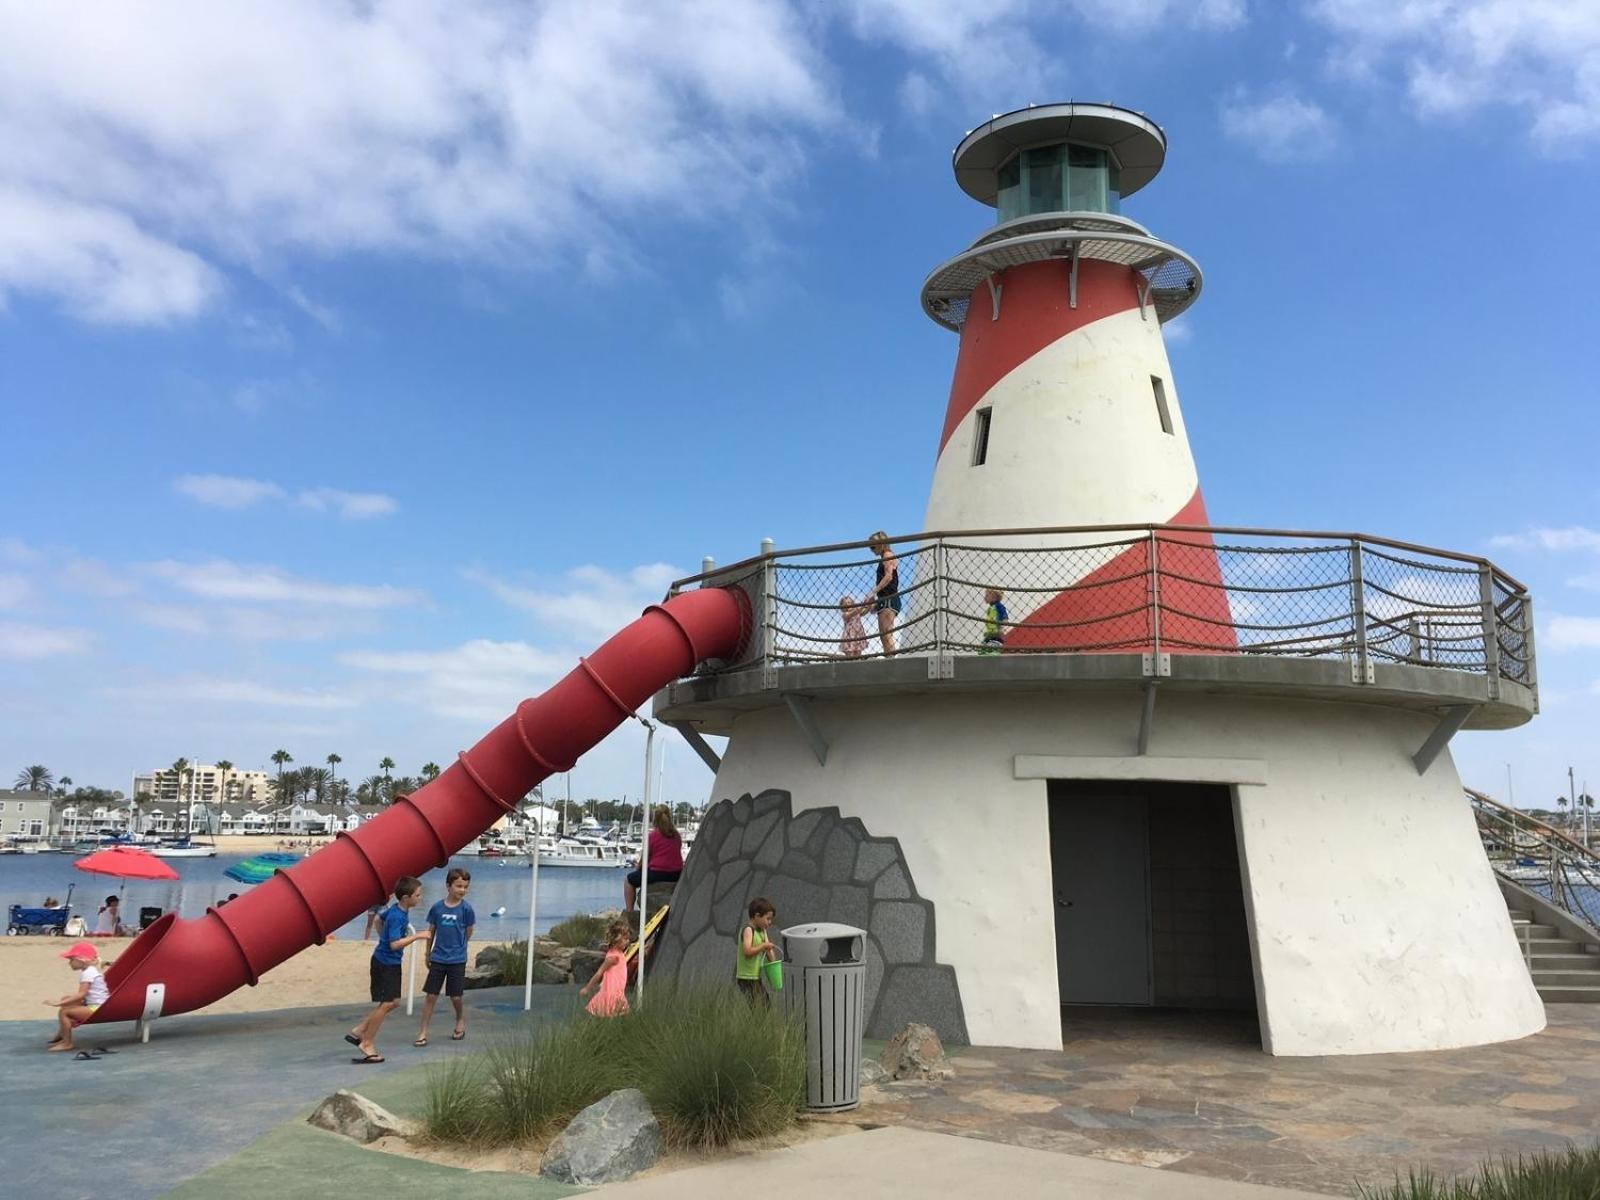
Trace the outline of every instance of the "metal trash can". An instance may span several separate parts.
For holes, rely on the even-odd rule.
[[[807,1108],[814,1111],[843,1111],[858,1106],[864,1018],[865,962],[865,931],[851,926],[824,922],[795,926],[782,931],[786,971],[785,1003],[792,1013],[799,1007],[806,1031],[807,1064]]]

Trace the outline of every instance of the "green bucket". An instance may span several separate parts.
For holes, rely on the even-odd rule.
[[[775,991],[783,989],[783,964],[781,960],[769,960],[762,966],[763,974],[769,986]]]

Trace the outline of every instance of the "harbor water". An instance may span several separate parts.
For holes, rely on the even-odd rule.
[[[165,860],[181,877],[172,881],[122,880],[80,872],[73,867],[75,855],[59,853],[0,856],[0,905],[40,906],[48,896],[62,901],[72,885],[72,909],[92,925],[105,896],[121,891],[124,922],[136,923],[140,907],[155,907],[187,917],[197,916],[232,893],[245,894],[251,887],[224,876],[226,868],[253,855],[220,853],[212,858]],[[478,918],[475,941],[526,939],[532,866],[527,858],[505,859],[470,856],[453,859],[450,865],[468,869],[473,877],[468,898]],[[622,907],[623,868],[540,867],[537,928],[542,932],[572,915]],[[444,894],[444,868],[423,874],[424,903],[419,915]],[[339,938],[362,938],[365,922],[363,914],[335,931]]]

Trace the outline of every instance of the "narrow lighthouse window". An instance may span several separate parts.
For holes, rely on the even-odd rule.
[[[1163,432],[1170,435],[1174,433],[1163,380],[1159,377],[1151,376],[1151,381],[1159,422]]]
[[[983,465],[986,460],[991,424],[992,408],[983,408],[976,411],[973,447],[972,466]]]

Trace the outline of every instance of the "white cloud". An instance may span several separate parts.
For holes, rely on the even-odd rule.
[[[412,699],[439,716],[478,721],[494,721],[509,715],[522,698],[538,693],[574,665],[570,655],[547,652],[521,641],[504,642],[477,639],[444,651],[358,651],[339,655],[340,662],[355,669],[382,675],[408,677],[414,682],[394,693]]]
[[[1182,315],[1175,319],[1167,322],[1162,327],[1162,334],[1166,345],[1170,347],[1186,345],[1190,344],[1194,338],[1193,326],[1187,315]]]
[[[1545,620],[1545,630],[1541,637],[1541,649],[1567,650],[1572,649],[1600,649],[1600,617],[1573,616],[1552,614]]]
[[[1340,39],[1334,62],[1346,74],[1360,81],[1384,81],[1393,76],[1402,83],[1417,112],[1426,117],[1457,117],[1491,107],[1512,107],[1526,112],[1530,136],[1541,149],[1556,155],[1570,154],[1600,135],[1600,6],[1589,0],[1313,0],[1309,13]]]
[[[0,609],[18,609],[26,607],[34,601],[36,590],[34,584],[27,576],[17,573],[0,573]]]
[[[228,509],[241,509],[253,506],[265,500],[282,498],[285,494],[280,486],[272,482],[247,478],[207,474],[203,475],[182,475],[175,480],[173,486],[176,491],[206,505]]]
[[[0,658],[31,660],[86,653],[92,645],[93,635],[87,630],[3,621],[0,625]]]
[[[273,566],[240,564],[219,558],[197,563],[167,560],[145,565],[144,571],[177,589],[205,599],[263,603],[286,603],[370,611],[418,605],[426,600],[424,593],[388,585],[335,584],[291,574]]]
[[[19,538],[13,537],[0,537],[0,561],[21,565],[36,563],[42,559],[42,553]]]
[[[368,519],[392,515],[398,511],[398,502],[387,494],[350,492],[328,487],[319,487],[299,492],[294,500],[298,506],[316,511],[332,511],[346,519]]]
[[[1533,549],[1555,552],[1584,551],[1600,553],[1600,531],[1580,526],[1557,527],[1537,527],[1522,533],[1496,535],[1489,540],[1492,547],[1526,550]]]
[[[194,315],[223,290],[220,268],[268,269],[288,251],[333,256],[360,250],[512,263],[582,260],[583,247],[636,236],[639,222],[734,215],[772,195],[790,179],[801,162],[794,135],[840,124],[816,22],[785,3],[637,5],[618,0],[520,5],[493,1],[333,5],[304,0],[242,8],[169,0],[136,7],[95,3],[75,16],[51,5],[9,5],[0,10],[0,125],[29,131],[0,158],[0,289],[50,295],[88,320],[158,322]],[[325,326],[337,318],[328,309],[292,290],[288,299]]]
[[[265,501],[288,499],[289,493],[276,482],[248,478],[217,475],[184,475],[174,481],[174,490],[205,505],[235,510],[250,507]],[[399,510],[398,502],[387,494],[354,492],[329,487],[317,487],[299,491],[292,499],[297,507],[319,512],[333,512],[346,519],[368,519],[392,515]]]
[[[1283,163],[1316,161],[1327,157],[1338,143],[1338,127],[1334,119],[1316,103],[1289,93],[1279,94],[1266,99],[1254,99],[1242,88],[1221,106],[1220,117],[1223,132],[1267,161]]]
[[[125,572],[120,572],[98,561],[84,558],[72,558],[63,565],[57,577],[60,584],[69,590],[102,598],[115,598],[132,594],[138,589]]]
[[[353,697],[336,692],[281,687],[247,680],[192,675],[188,676],[146,680],[133,688],[114,687],[103,689],[103,694],[116,698],[136,700],[142,703],[183,705],[212,704],[321,710],[356,708],[359,701]]]
[[[463,571],[464,577],[486,588],[505,604],[537,617],[550,631],[585,640],[605,639],[640,615],[645,607],[660,600],[673,579],[684,577],[686,572],[664,563],[642,565],[620,574],[589,564],[567,572],[567,587],[544,589],[512,585],[483,570]]]

